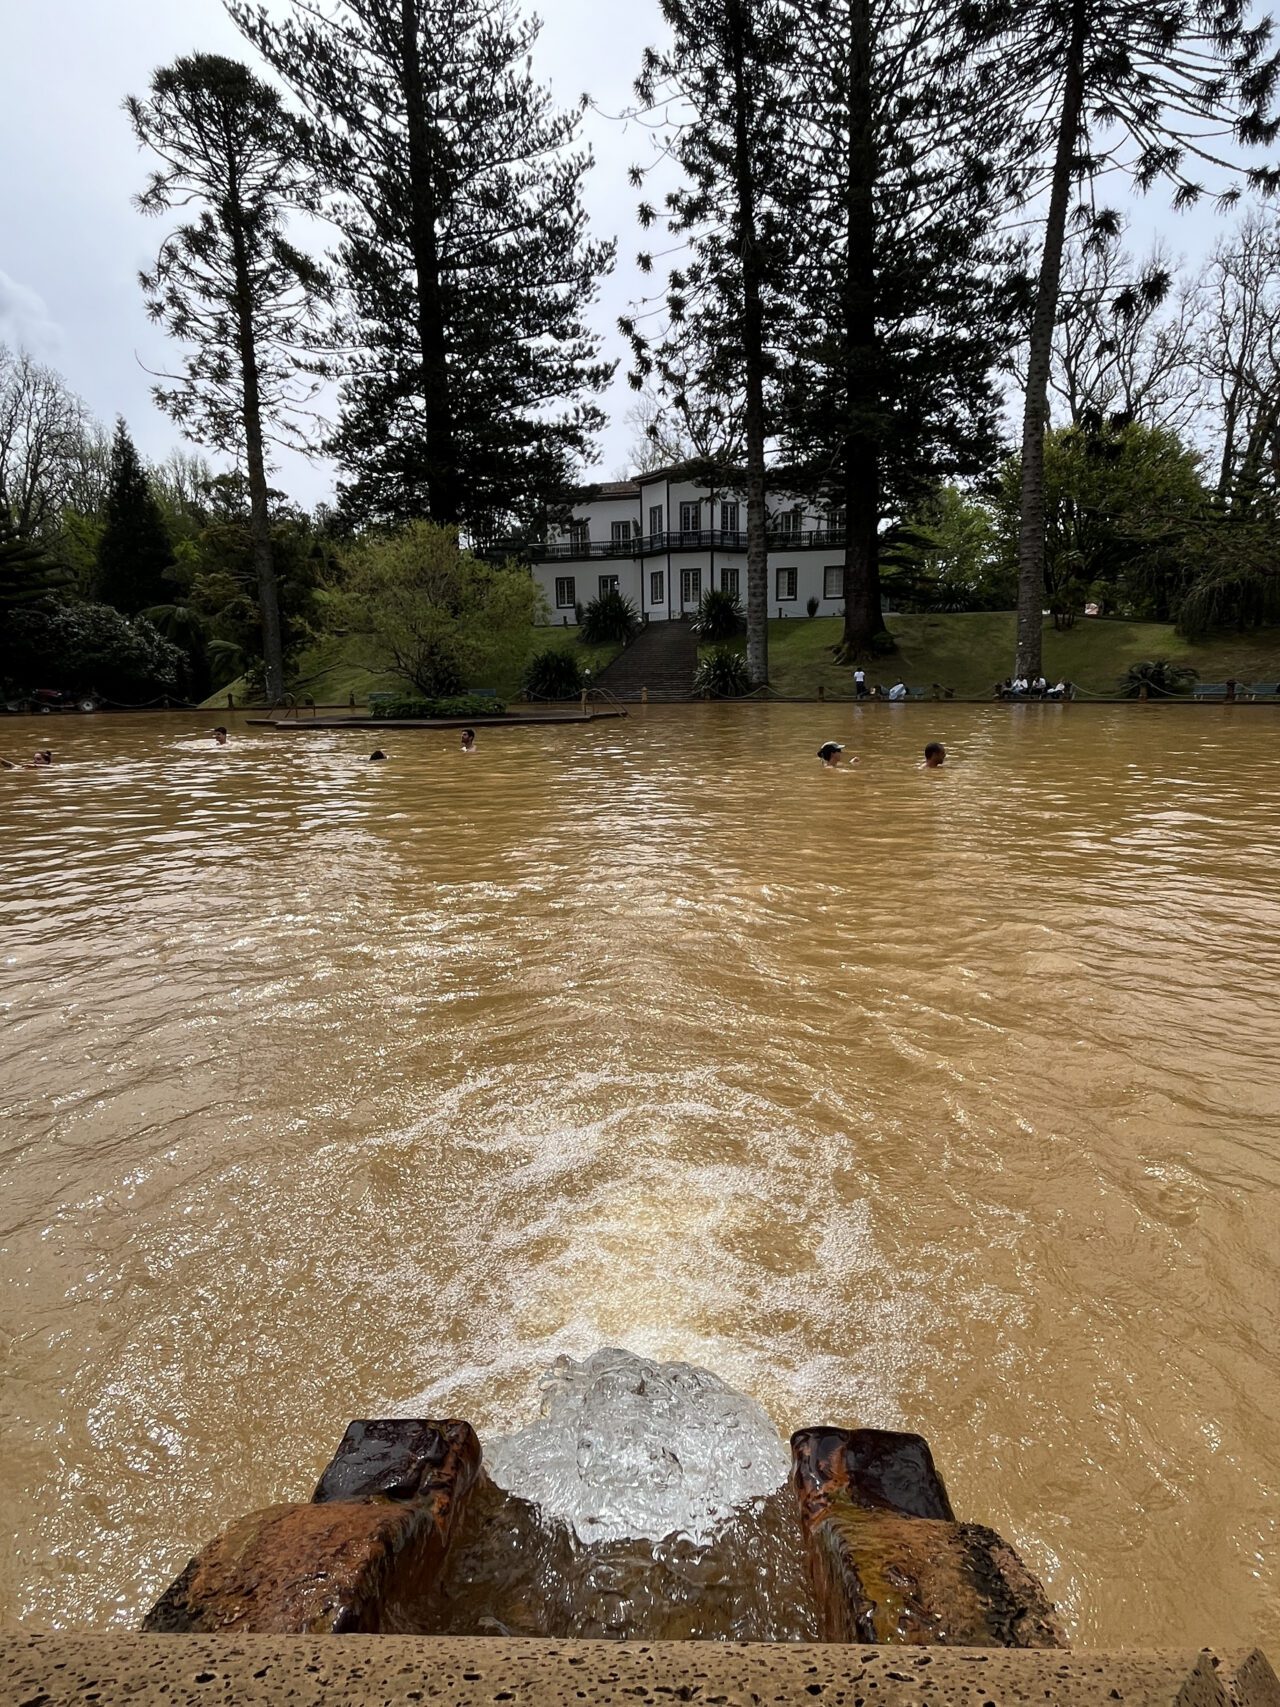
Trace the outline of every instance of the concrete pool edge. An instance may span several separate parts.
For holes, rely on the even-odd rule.
[[[1260,1650],[1064,1651],[695,1642],[631,1643],[405,1636],[249,1637],[14,1633],[0,1636],[0,1704],[4,1707],[70,1707],[74,1703],[166,1702],[166,1707],[213,1700],[309,1707],[344,1702],[395,1704],[442,1700],[463,1707],[500,1700],[517,1704],[694,1702],[733,1704],[826,1701],[898,1707],[1011,1707],[1037,1699],[1074,1707],[1158,1707],[1278,1707],[1280,1683]]]

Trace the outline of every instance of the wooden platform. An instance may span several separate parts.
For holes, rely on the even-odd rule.
[[[621,707],[563,713],[557,712],[421,719],[400,719],[359,717],[271,718],[245,718],[246,725],[290,732],[330,731],[347,729],[370,731],[421,729],[447,729],[565,725],[578,725],[628,716],[627,710]]]

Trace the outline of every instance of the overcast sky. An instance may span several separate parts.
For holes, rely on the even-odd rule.
[[[144,93],[152,70],[185,51],[219,51],[253,60],[253,55],[215,0],[6,0],[0,66],[0,341],[24,347],[57,368],[104,422],[124,413],[144,455],[160,458],[178,440],[175,428],[151,403],[147,369],[164,367],[167,341],[146,321],[136,272],[151,261],[162,228],[130,206],[147,170],[120,104],[127,93]],[[657,0],[542,0],[543,31],[535,66],[563,103],[588,90],[602,113],[617,113],[628,104],[642,49],[662,33]],[[591,112],[586,129],[597,160],[586,191],[594,232],[620,238],[618,266],[595,313],[613,354],[626,355],[615,329],[617,316],[644,288],[633,262],[639,239],[626,168],[652,154],[645,132]],[[1198,256],[1212,240],[1213,214],[1170,215],[1159,192],[1136,210],[1134,240],[1144,246],[1156,229],[1164,229],[1175,252]],[[623,419],[631,401],[621,369],[606,403],[613,418],[602,445],[602,472],[608,477],[624,463],[634,432]],[[279,480],[297,500],[310,505],[332,491],[331,470],[293,457],[283,462]],[[269,0],[272,10],[285,10],[284,0]]]
[[[146,319],[136,273],[150,262],[164,226],[139,215],[130,204],[145,178],[146,158],[138,149],[120,104],[127,93],[144,93],[153,69],[186,51],[219,51],[260,64],[216,0],[2,0],[4,20],[0,67],[0,341],[24,347],[57,368],[104,422],[124,414],[144,455],[160,458],[179,440],[175,427],[153,406],[147,369],[165,366],[167,341]],[[658,39],[661,27],[657,0],[547,0],[537,9],[545,21],[535,66],[563,104],[588,91],[603,113],[618,113],[627,105],[644,46]],[[606,285],[594,318],[614,354],[624,354],[615,329],[618,315],[643,288],[633,260],[640,243],[633,212],[637,197],[625,180],[629,164],[650,157],[651,144],[643,131],[590,113],[586,130],[597,160],[586,191],[595,234],[620,237],[618,269]],[[621,370],[606,404],[613,419],[602,447],[605,474],[624,462],[634,432],[623,419],[631,401]],[[282,459],[280,482],[297,499],[310,505],[332,491],[331,470],[293,457]],[[270,10],[285,12],[284,0],[270,0]]]

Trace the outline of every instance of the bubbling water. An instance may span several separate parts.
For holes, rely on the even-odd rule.
[[[496,1485],[537,1505],[548,1519],[566,1524],[582,1543],[644,1538],[657,1541],[673,1536],[704,1545],[746,1504],[775,1492],[787,1478],[789,1455],[763,1408],[709,1372],[687,1363],[658,1363],[620,1349],[604,1347],[580,1362],[562,1355],[540,1381],[544,1395],[540,1417],[521,1430],[485,1446],[485,1465]]]
[[[542,1378],[542,1414],[524,1428],[485,1444],[485,1475],[473,1494],[443,1574],[424,1611],[424,1627],[434,1633],[622,1639],[806,1640],[817,1637],[816,1613],[806,1572],[796,1504],[786,1483],[790,1453],[759,1404],[710,1372],[686,1363],[660,1363],[617,1348],[602,1348],[580,1361],[562,1355]]]

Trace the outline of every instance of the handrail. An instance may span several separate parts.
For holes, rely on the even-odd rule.
[[[592,698],[598,699],[601,703],[613,707],[623,716],[629,715],[623,703],[609,689],[602,687],[597,684],[593,684],[582,692],[582,701],[584,708]]]
[[[672,552],[710,550],[745,551],[747,538],[745,530],[698,529],[684,530],[675,529],[647,535],[634,534],[623,540],[568,540],[530,541],[518,547],[533,562],[584,562],[614,559],[633,559]],[[767,528],[766,543],[771,551],[791,550],[800,551],[844,547],[846,531],[837,528],[798,530]]]

